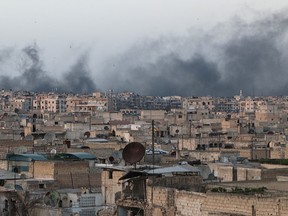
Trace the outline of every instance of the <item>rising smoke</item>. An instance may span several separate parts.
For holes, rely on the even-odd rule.
[[[236,18],[229,23],[220,25],[208,34],[194,37],[196,35],[174,39],[163,38],[135,46],[121,56],[115,57],[108,62],[108,65],[115,65],[115,67],[106,67],[105,74],[110,74],[109,81],[114,84],[111,88],[119,90],[133,90],[146,95],[185,95],[183,96],[196,95],[229,96],[237,94],[241,88],[246,94],[253,95],[287,95],[288,91],[288,80],[287,37],[288,19],[286,13],[282,12],[250,23],[244,21]]]
[[[20,74],[13,77],[6,75],[0,76],[0,87],[6,89],[21,90],[25,90],[37,92],[49,92],[54,91],[63,92],[86,93],[90,93],[96,89],[96,87],[90,75],[90,71],[86,65],[87,59],[87,55],[80,56],[78,60],[75,64],[71,66],[70,70],[64,73],[63,78],[59,80],[55,78],[43,69],[43,64],[40,58],[39,53],[39,49],[35,43],[34,45],[28,46],[21,50],[20,55],[21,57],[19,61],[15,61],[17,70],[19,70]],[[3,56],[3,62],[5,62],[5,58],[4,52],[0,52]],[[7,56],[6,59],[10,57]]]
[[[112,88],[117,91],[133,91],[145,95],[164,95],[200,96],[204,95],[221,96],[229,96],[237,94],[241,88],[247,95],[288,95],[288,60],[287,39],[288,17],[285,11],[251,22],[247,22],[237,18],[225,24],[219,24],[213,31],[204,33],[196,31],[191,31],[189,36],[178,37],[174,36],[166,36],[155,39],[147,39],[135,45],[120,55],[109,58],[97,78],[97,87],[104,89]],[[96,87],[88,67],[88,55],[81,56],[75,64],[58,80],[44,70],[37,46],[32,45],[25,48],[21,51],[25,57],[21,64],[20,75],[13,77],[6,75],[0,76],[0,88],[24,89],[34,91],[49,91],[54,90],[70,92],[92,92]],[[0,65],[9,57],[11,51],[0,52]]]

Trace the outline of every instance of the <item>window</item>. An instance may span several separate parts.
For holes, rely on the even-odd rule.
[[[109,179],[113,179],[113,171],[111,170],[109,170]]]
[[[39,189],[44,189],[45,187],[45,185],[43,184],[39,184]]]

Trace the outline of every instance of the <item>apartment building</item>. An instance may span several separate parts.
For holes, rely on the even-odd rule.
[[[39,111],[44,112],[61,113],[66,112],[66,97],[64,96],[53,94],[40,94],[42,95],[37,95],[35,99],[33,101],[33,109],[36,110],[41,110]]]

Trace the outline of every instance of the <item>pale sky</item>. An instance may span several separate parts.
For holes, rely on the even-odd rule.
[[[220,23],[227,22],[237,16],[248,21],[256,17],[282,10],[288,7],[288,0],[44,0],[0,0],[0,21],[1,33],[0,48],[11,47],[21,48],[36,42],[40,49],[45,68],[50,72],[56,75],[61,73],[80,55],[86,52],[90,52],[90,66],[93,74],[101,72],[101,63],[111,56],[120,54],[137,42],[147,38],[156,38],[169,35],[183,36],[196,29],[207,31]]]

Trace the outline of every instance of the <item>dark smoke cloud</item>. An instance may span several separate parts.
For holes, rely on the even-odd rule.
[[[13,77],[6,75],[0,76],[0,87],[6,89],[21,90],[25,90],[37,92],[49,92],[57,90],[57,91],[62,92],[86,93],[90,93],[96,89],[95,83],[92,80],[89,75],[89,70],[86,64],[87,59],[87,55],[80,57],[76,63],[76,64],[71,67],[69,71],[65,73],[63,79],[59,80],[53,77],[54,76],[43,69],[43,64],[40,58],[39,53],[39,48],[35,44],[31,46],[28,46],[21,50],[22,56],[20,62],[17,63],[17,67],[21,74]],[[0,57],[6,53],[0,51],[1,54]],[[3,59],[2,63],[5,64],[5,59]],[[0,61],[1,64],[1,58]]]
[[[212,32],[201,37],[174,38],[170,40],[166,38],[157,40],[152,40],[143,44],[137,44],[122,55],[111,59],[107,62],[107,66],[104,71],[106,75],[106,85],[119,91],[127,90],[135,91],[142,94],[151,95],[182,95],[184,96],[195,95],[229,96],[237,94],[241,88],[247,95],[283,95],[288,93],[288,79],[287,38],[288,18],[286,11],[249,23],[237,18],[229,23],[220,25]]]
[[[247,22],[237,18],[228,23],[220,24],[210,32],[190,30],[190,35],[181,37],[173,36],[164,36],[157,39],[147,39],[135,45],[121,55],[112,57],[107,61],[106,65],[97,77],[97,84],[104,89],[110,88],[119,91],[133,91],[146,95],[178,95],[187,96],[196,95],[229,96],[237,94],[241,88],[246,95],[288,95],[288,52],[286,48],[288,43],[288,15],[287,11],[276,13],[252,22]],[[35,45],[24,48],[21,52],[23,57],[19,64],[20,76],[0,75],[0,88],[10,88],[18,90],[43,91],[50,91],[54,90],[70,92],[86,93],[93,92],[96,88],[87,65],[88,55],[81,56],[75,64],[59,79],[54,78],[53,73],[45,72],[39,53],[38,47]],[[0,68],[11,56],[11,50],[0,49]]]
[[[63,84],[65,92],[66,91],[75,92],[79,92],[79,89],[81,93],[88,93],[96,90],[96,88],[95,84],[91,78],[90,75],[89,69],[87,65],[87,55],[84,55],[80,57],[76,63],[76,64],[71,67],[70,71],[65,74],[64,73],[64,78],[65,82]]]

